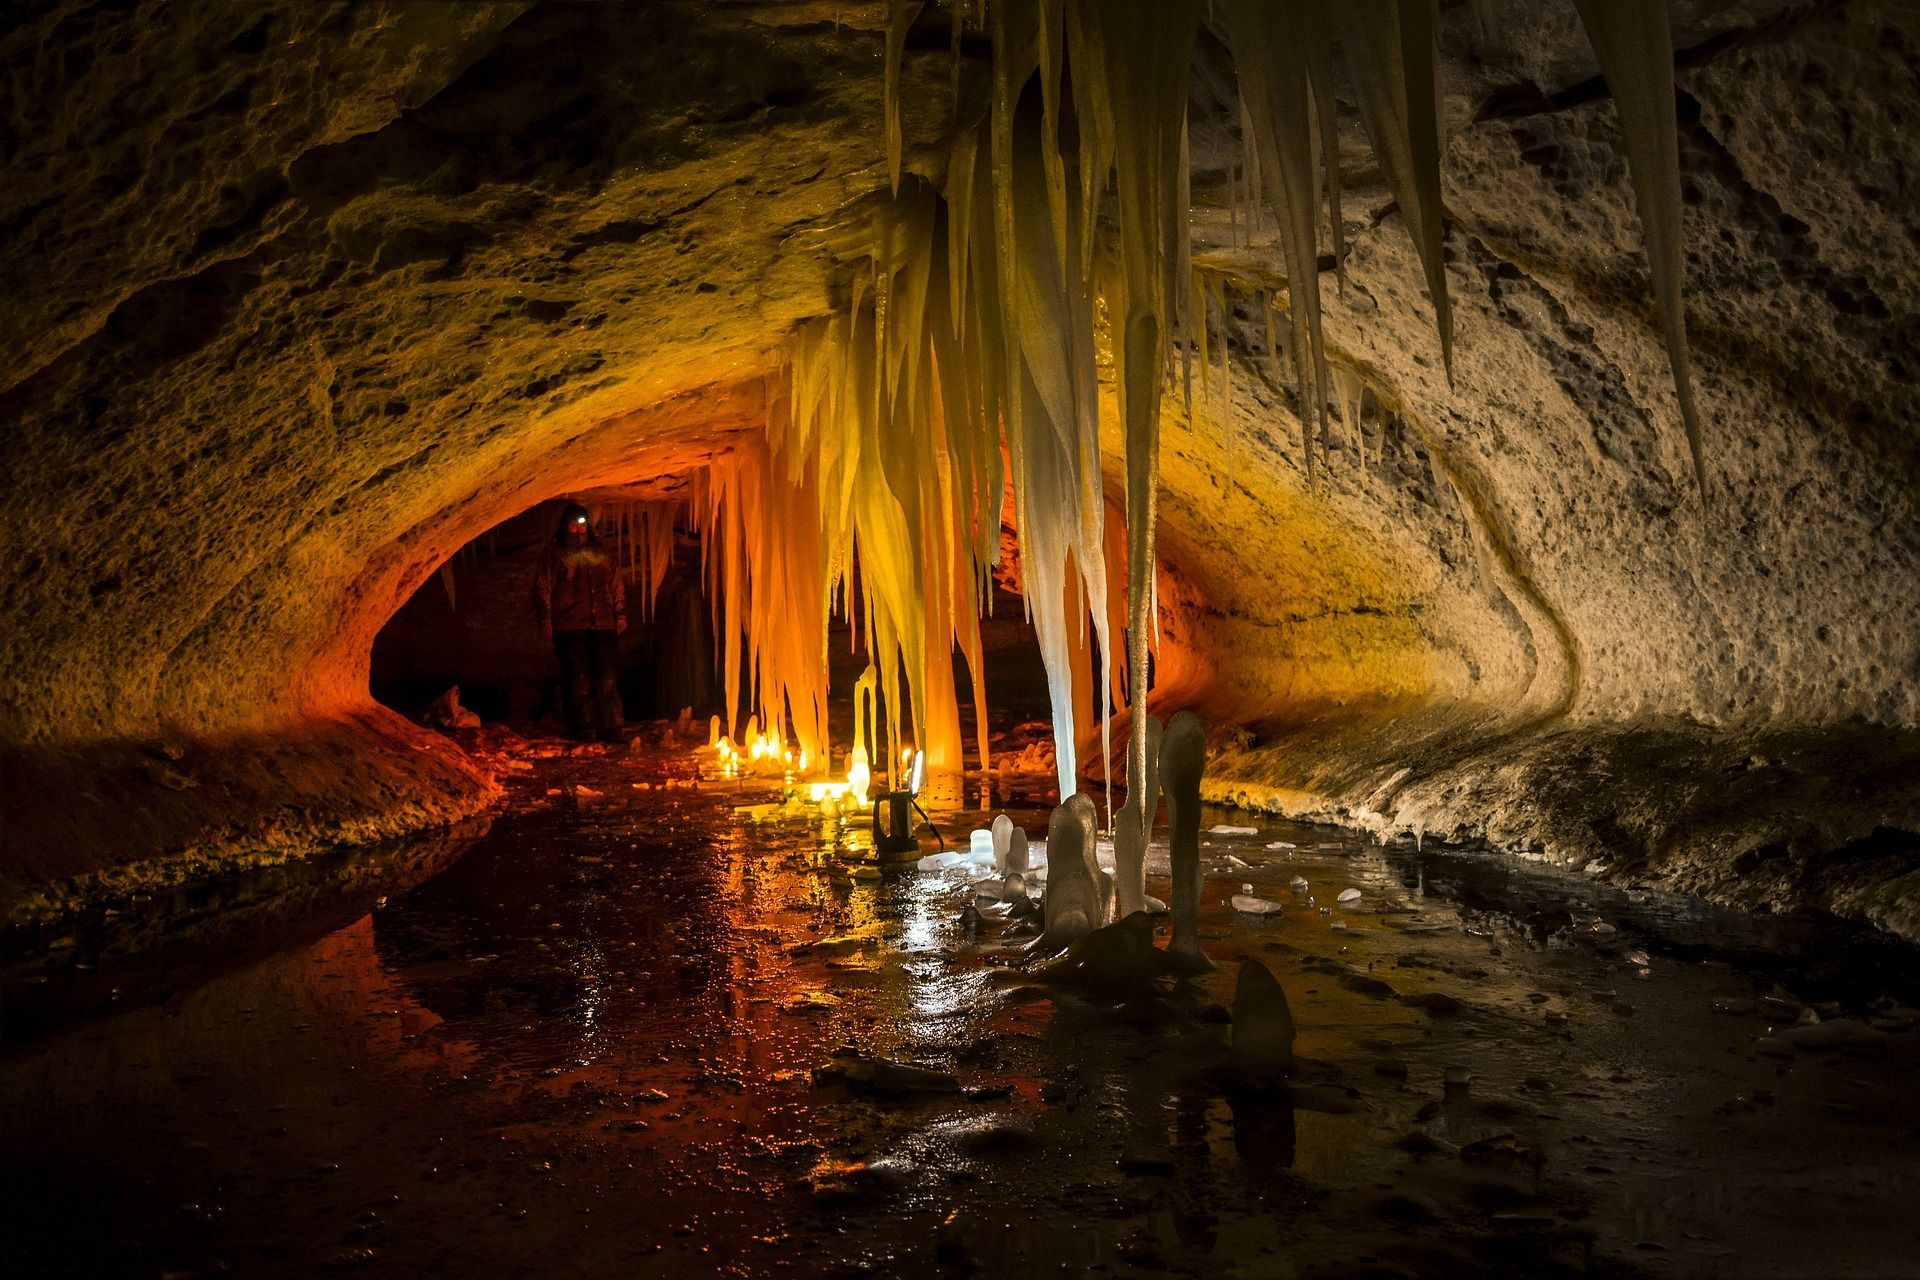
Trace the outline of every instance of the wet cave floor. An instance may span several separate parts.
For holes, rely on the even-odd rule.
[[[1033,985],[992,919],[971,939],[960,926],[968,872],[862,869],[864,826],[754,818],[739,809],[777,798],[773,781],[693,781],[694,751],[514,747],[507,801],[484,834],[329,869],[338,892],[279,893],[304,915],[251,913],[199,956],[114,958],[114,939],[140,927],[138,902],[56,941],[50,963],[7,970],[0,1259],[9,1275],[1133,1275],[1920,1275],[1920,1031],[1912,1027],[1913,952],[1832,923],[1738,916],[1684,900],[1572,881],[1482,853],[1370,843],[1353,834],[1210,810],[1203,821],[1258,830],[1205,836],[1202,934],[1218,972],[1117,1003]],[[1235,971],[1247,957],[1268,963],[1292,1000],[1302,1061],[1289,1087],[1247,1094],[1220,1077]],[[929,806],[950,842],[987,819],[955,786]],[[993,801],[1041,837],[1043,799],[1001,795]],[[1263,919],[1228,906],[1244,884],[1286,909]],[[1164,844],[1150,863],[1149,892],[1167,897]]]

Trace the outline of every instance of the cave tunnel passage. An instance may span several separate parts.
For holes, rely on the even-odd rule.
[[[542,634],[532,604],[536,577],[568,500],[554,498],[497,525],[462,548],[408,599],[375,639],[370,662],[371,691],[378,700],[406,714],[419,716],[454,687],[458,704],[486,720],[521,726],[565,727],[558,712],[560,668],[552,646]],[[626,715],[636,721],[672,719],[685,707],[702,722],[722,710],[723,696],[714,679],[712,611],[702,586],[698,536],[679,523],[661,530],[669,540],[662,577],[650,582],[644,537],[600,519],[607,527],[601,537],[624,582],[632,618],[619,639],[619,692]]]
[[[686,716],[704,731],[714,715],[737,737],[754,704],[752,654],[742,645],[739,703],[730,714],[717,666],[725,659],[715,629],[728,621],[715,607],[699,526],[682,500],[633,500],[618,491],[549,498],[475,537],[426,579],[376,635],[369,663],[370,691],[380,703],[442,729],[502,725],[524,735],[559,736],[567,731],[561,663],[533,608],[536,580],[568,510],[580,503],[623,585],[627,624],[617,637],[617,690],[628,736]],[[999,772],[1051,773],[1049,689],[1042,656],[1017,582],[1017,537],[1011,527],[1004,531],[1009,563],[996,576],[980,627],[990,751],[1001,758]],[[842,768],[852,740],[854,688],[871,660],[861,628],[837,610],[827,621],[829,721],[834,761]],[[1095,746],[1101,698],[1084,680],[1075,718],[1087,747]],[[973,671],[958,648],[951,654],[955,700],[964,708],[973,707]],[[964,765],[975,772],[981,765],[970,726]],[[1098,758],[1088,754],[1088,772],[1099,775]],[[912,722],[910,693],[901,718]],[[883,698],[876,707],[879,723],[886,722]],[[1123,709],[1106,700],[1109,717]]]
[[[0,1273],[27,1276],[1483,1276],[1507,1279],[1916,1275],[1920,1096],[1920,20],[1914,0],[897,0],[419,1],[33,0],[0,16],[0,477]],[[532,604],[554,561],[590,624],[544,636]],[[620,714],[563,679],[561,653],[605,672]],[[629,627],[607,641],[598,591],[618,581]],[[878,703],[861,763],[855,721],[869,667]],[[553,540],[574,501],[591,556]]]

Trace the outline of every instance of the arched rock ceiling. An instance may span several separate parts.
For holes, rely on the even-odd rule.
[[[369,703],[364,661],[378,625],[465,538],[546,496],[680,472],[759,420],[762,380],[787,329],[844,301],[845,282],[816,233],[883,181],[879,4],[44,3],[7,17],[0,389],[9,495],[0,604],[0,708],[15,836],[4,875],[15,914],[47,905],[83,874],[117,874],[403,828],[470,808],[486,786],[442,744]],[[1914,825],[1920,677],[1920,523],[1915,516],[1919,169],[1907,129],[1920,114],[1920,26],[1913,3],[1677,3],[1691,321],[1711,476],[1706,509],[1692,489],[1614,118],[1569,6],[1508,2],[1493,42],[1475,39],[1466,5],[1442,5],[1449,272],[1458,334],[1456,384],[1446,385],[1419,270],[1355,126],[1344,121],[1351,255],[1343,291],[1326,274],[1328,343],[1381,406],[1357,441],[1343,422],[1321,483],[1303,477],[1295,399],[1246,293],[1234,298],[1232,380],[1169,410],[1164,530],[1213,679],[1196,697],[1222,735],[1209,783],[1217,795],[1397,826],[1464,830],[1757,904],[1811,901],[1919,930],[1911,874],[1880,855],[1874,829]],[[1272,281],[1278,254],[1233,243],[1227,204],[1226,68],[1204,40],[1193,153],[1198,260],[1251,288]],[[946,54],[931,30],[906,60],[907,164],[937,178],[949,116]]]

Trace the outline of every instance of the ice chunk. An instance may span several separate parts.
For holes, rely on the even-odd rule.
[[[989,835],[988,847],[984,850],[995,857],[997,868],[1004,872],[1008,868],[1008,860],[1014,826],[1011,819],[1002,812],[994,818]],[[976,848],[976,852],[982,851]]]
[[[1276,915],[1284,910],[1283,904],[1242,892],[1231,897],[1230,902],[1234,910],[1246,914],[1262,916]]]
[[[1094,854],[1095,813],[1091,799],[1083,793],[1076,793],[1055,809],[1050,819],[1048,846],[1053,855],[1050,868],[1052,872],[1043,900],[1044,932],[1038,946],[1043,950],[1061,950],[1105,925],[1111,908],[1112,882],[1096,865]]]
[[[1253,827],[1219,824],[1209,828],[1209,834],[1218,835],[1249,836],[1258,834],[1258,828]]]
[[[1780,1037],[1796,1048],[1805,1050],[1854,1049],[1877,1049],[1883,1047],[1889,1038],[1888,1033],[1851,1018],[1836,1018],[1823,1022],[1799,1025],[1783,1031]]]
[[[1341,907],[1352,908],[1358,906],[1363,896],[1361,890],[1354,888],[1348,888],[1340,893],[1337,898],[1337,902]]]
[[[969,861],[966,855],[948,851],[944,851],[923,857],[917,861],[916,866],[919,870],[934,871],[947,870]]]

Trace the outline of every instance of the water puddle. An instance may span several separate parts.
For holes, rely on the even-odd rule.
[[[1365,844],[1350,834],[1210,810],[1203,824],[1253,826],[1252,834],[1206,835],[1202,933],[1217,972],[1110,1002],[1035,986],[996,921],[963,930],[968,872],[871,871],[864,832],[816,820],[757,822],[737,811],[773,799],[765,784],[696,782],[687,756],[594,751],[532,760],[490,827],[396,861],[393,876],[313,880],[312,912],[203,911],[191,946],[156,962],[161,904],[91,923],[47,959],[6,969],[1,1131],[13,1177],[0,1214],[19,1274],[895,1274],[914,1268],[990,1274],[1426,1275],[1776,1275],[1896,1273],[1913,1265],[1903,1206],[1920,1199],[1912,952],[1839,925],[1749,918],[1680,899],[1577,882],[1483,854]],[[1289,1089],[1238,1093],[1220,1075],[1236,968],[1251,957],[1269,964],[1292,1000],[1303,1061]],[[987,815],[955,788],[928,805],[950,846]],[[1038,795],[1000,798],[1037,839],[1047,812]],[[1804,1017],[1873,1033],[1788,1036]],[[1277,915],[1234,911],[1234,895],[1280,903]],[[1150,861],[1150,893],[1166,898],[1164,847]]]

